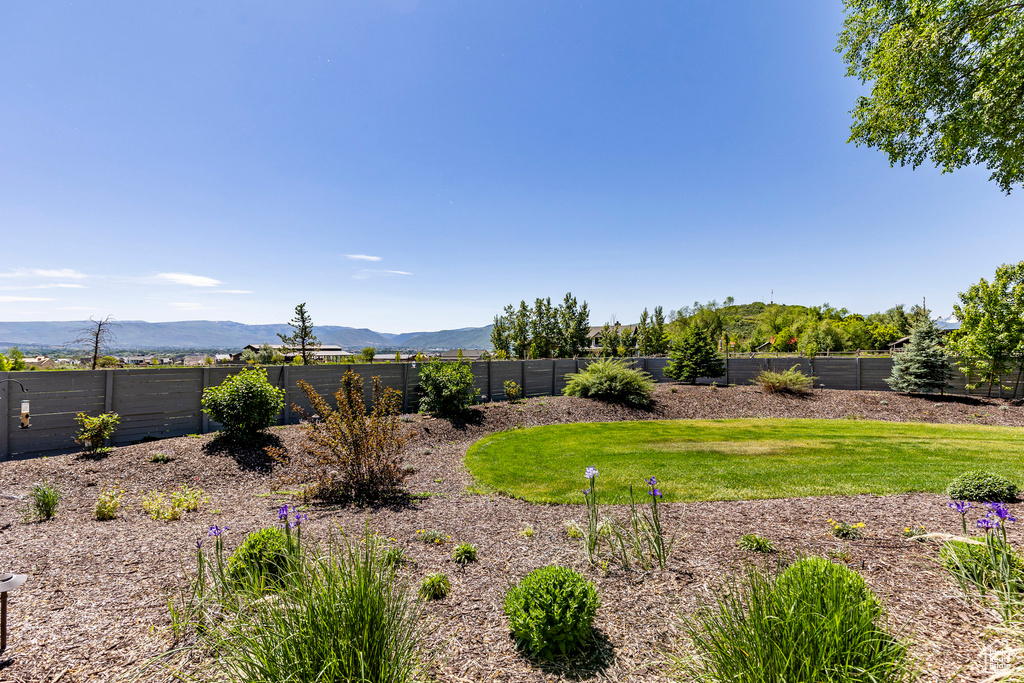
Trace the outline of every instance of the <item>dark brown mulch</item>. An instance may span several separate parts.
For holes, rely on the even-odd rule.
[[[398,541],[414,561],[402,571],[414,583],[430,572],[444,571],[452,578],[452,595],[427,607],[434,624],[431,639],[442,650],[435,677],[443,681],[532,681],[601,678],[620,681],[666,680],[668,645],[681,637],[687,614],[716,591],[728,575],[757,557],[735,547],[738,536],[753,531],[772,538],[785,553],[848,553],[848,559],[888,601],[894,626],[907,629],[929,678],[979,680],[987,677],[985,649],[999,646],[985,634],[997,621],[992,614],[965,600],[935,565],[935,547],[902,539],[903,527],[921,524],[931,531],[957,532],[960,519],[947,510],[944,496],[924,494],[676,504],[664,505],[670,528],[679,528],[679,543],[667,571],[647,573],[589,567],[577,542],[565,538],[565,521],[584,519],[581,505],[532,505],[506,498],[466,493],[472,483],[461,462],[468,446],[480,436],[503,428],[564,422],[680,418],[774,417],[853,418],[1024,426],[1024,408],[995,400],[926,398],[875,392],[818,391],[808,398],[765,395],[753,387],[720,388],[659,385],[653,411],[637,411],[569,397],[543,398],[477,407],[476,418],[460,425],[416,415],[401,418],[411,437],[404,456],[415,469],[408,488],[420,495],[406,504],[376,508],[312,507],[305,533],[323,539],[340,528],[358,534],[367,526]],[[195,542],[211,524],[230,525],[226,543],[232,548],[248,531],[276,522],[276,508],[288,496],[271,492],[275,478],[261,448],[228,449],[210,436],[178,438],[118,448],[105,457],[89,460],[77,454],[0,463],[0,569],[30,574],[28,584],[10,595],[10,649],[0,657],[0,680],[22,683],[127,680],[141,672],[140,680],[172,680],[172,670],[158,665],[142,670],[146,661],[169,650],[167,595],[184,584]],[[556,562],[576,567],[600,586],[597,648],[585,659],[555,666],[532,663],[515,651],[501,609],[503,591],[531,569]],[[203,488],[210,503],[176,522],[154,522],[140,508],[142,494],[183,483]],[[22,522],[23,499],[32,483],[46,477],[64,492],[57,518],[47,522]],[[435,528],[478,547],[480,561],[463,569],[450,561],[451,546],[428,546],[416,541],[416,529]],[[100,523],[91,516],[99,490],[112,484],[124,488],[127,506],[118,520]],[[828,536],[825,521],[829,517],[866,522],[866,537],[846,543]],[[270,438],[292,450],[303,436],[299,426],[271,430]],[[174,458],[164,465],[148,461],[155,452]],[[517,533],[527,523],[536,531],[531,539]],[[189,673],[202,675],[202,667],[187,661]]]

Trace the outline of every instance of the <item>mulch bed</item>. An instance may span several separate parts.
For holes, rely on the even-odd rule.
[[[740,534],[755,532],[773,539],[786,555],[834,552],[858,570],[888,603],[893,626],[909,633],[928,680],[984,680],[991,672],[988,652],[1001,646],[988,633],[998,622],[993,613],[963,599],[955,585],[935,566],[936,547],[901,538],[906,525],[957,533],[960,523],[942,495],[858,496],[663,505],[669,528],[679,530],[679,540],[667,570],[648,573],[590,567],[577,541],[566,538],[564,522],[585,519],[582,505],[533,505],[508,498],[467,493],[472,481],[461,461],[469,445],[485,434],[515,426],[571,422],[688,418],[779,417],[845,418],[1024,426],[1024,408],[1002,400],[908,397],[889,393],[820,390],[807,398],[768,395],[753,387],[718,388],[659,385],[653,411],[638,411],[565,396],[479,406],[474,419],[462,425],[416,415],[401,418],[410,436],[404,460],[416,469],[407,486],[417,496],[407,504],[380,508],[311,507],[304,533],[322,539],[341,530],[358,535],[366,528],[396,539],[413,561],[401,571],[412,582],[439,570],[451,576],[452,595],[428,606],[432,643],[442,652],[433,675],[439,681],[545,681],[593,678],[621,681],[656,681],[669,679],[668,645],[683,638],[687,616],[748,561],[766,561],[735,546]],[[0,680],[21,683],[175,679],[173,667],[145,664],[170,649],[166,596],[184,585],[195,542],[212,523],[231,526],[225,537],[229,550],[248,532],[275,522],[277,506],[288,496],[272,492],[276,477],[271,463],[259,449],[228,451],[209,435],[169,439],[114,449],[108,456],[91,460],[78,453],[0,463],[0,569],[30,574],[25,586],[9,595],[9,650],[0,656]],[[555,666],[530,662],[514,648],[501,607],[505,589],[533,569],[553,562],[573,566],[595,581],[603,601],[597,617],[597,646],[588,657]],[[174,522],[154,522],[141,509],[142,494],[183,484],[202,487],[210,503]],[[47,522],[23,522],[24,497],[33,483],[45,477],[64,492],[56,518]],[[433,528],[479,547],[479,561],[462,568],[450,561],[452,544],[432,547],[416,541],[416,530]],[[100,489],[115,484],[124,489],[126,506],[116,521],[97,522],[92,513]],[[828,517],[866,523],[864,538],[843,542],[827,534]],[[271,439],[286,449],[294,449],[304,436],[300,426],[271,429]],[[204,677],[202,662],[177,660],[189,674]],[[165,465],[149,462],[155,452],[172,457]],[[536,531],[531,539],[518,534],[526,523]],[[1022,542],[1020,529],[1010,528],[1012,542]]]

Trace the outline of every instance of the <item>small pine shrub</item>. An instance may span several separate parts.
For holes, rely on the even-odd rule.
[[[470,364],[459,362],[445,362],[437,360],[422,365],[419,378],[421,396],[418,411],[440,417],[456,417],[466,412],[475,402],[479,392],[474,386],[474,379]]]
[[[280,527],[268,527],[248,534],[228,559],[228,568],[231,578],[237,583],[252,586],[278,585],[280,581],[292,566],[293,548],[291,540],[287,533]]]
[[[582,371],[567,376],[567,384],[563,391],[565,395],[596,399],[613,403],[621,403],[629,406],[645,408],[651,405],[654,386],[654,382],[650,375],[630,367],[622,359],[603,359],[591,363]]]
[[[428,600],[442,599],[450,593],[451,588],[449,579],[446,574],[440,573],[434,573],[425,577],[421,583],[419,590],[419,594],[423,599]]]
[[[100,453],[107,452],[106,443],[113,435],[120,420],[118,413],[106,413],[93,417],[80,412],[75,418],[80,427],[76,440],[88,453]]]
[[[782,393],[800,395],[810,393],[813,387],[814,376],[805,375],[797,370],[799,363],[782,372],[762,371],[750,382],[759,386],[768,393]]]
[[[284,408],[284,390],[271,385],[263,368],[256,367],[243,369],[240,373],[230,376],[221,384],[204,390],[202,398],[203,411],[212,419],[222,424],[226,435],[234,439],[245,441],[253,439],[258,433],[274,424],[279,414]]]
[[[738,542],[738,547],[748,550],[765,553],[774,553],[777,549],[771,540],[755,534],[746,534],[741,537]]]
[[[55,516],[61,493],[59,489],[44,479],[33,485],[28,495],[28,508],[26,512],[26,517],[44,520],[50,520]]]
[[[457,545],[453,551],[452,556],[453,561],[463,565],[477,561],[477,548],[472,544],[465,542]]]
[[[982,502],[1011,502],[1015,500],[1019,491],[1018,486],[1004,477],[986,471],[970,471],[959,476],[948,486],[947,491],[951,498],[955,500]]]
[[[398,416],[401,403],[401,394],[393,389],[385,389],[379,377],[372,377],[372,407],[368,412],[364,399],[362,377],[349,369],[342,377],[341,386],[335,394],[336,409],[306,381],[299,381],[299,385],[309,400],[319,420],[306,420],[303,425],[306,435],[303,445],[290,453],[281,448],[267,448],[267,454],[287,467],[282,479],[302,486],[304,498],[327,501],[352,500],[371,502],[394,497],[400,493],[402,484],[409,473],[402,463],[400,452],[406,440],[402,435]]]
[[[94,509],[94,515],[96,520],[101,521],[115,520],[122,504],[122,498],[124,494],[124,490],[117,488],[112,488],[101,491]]]
[[[505,398],[512,403],[522,399],[522,387],[513,380],[506,380],[503,384]]]
[[[510,627],[518,642],[531,656],[553,659],[557,656],[569,656],[581,650],[591,638],[593,621],[600,603],[596,588],[578,572],[570,568],[552,565],[535,570],[507,592],[504,602],[504,610],[509,620]]]
[[[857,572],[821,557],[808,557],[794,563],[774,580],[763,571],[750,566],[741,584],[719,592],[716,602],[701,608],[687,628],[693,650],[680,658],[680,667],[689,679],[701,682],[733,681],[805,683],[824,681],[860,681],[897,682],[913,680],[914,673],[904,644],[885,631],[883,607]]]

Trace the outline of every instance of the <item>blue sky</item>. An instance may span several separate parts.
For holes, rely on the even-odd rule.
[[[507,303],[572,292],[591,304],[592,322],[634,321],[644,307],[674,308],[711,299],[759,300],[832,305],[868,312],[926,298],[936,313],[948,313],[957,294],[1004,262],[1024,260],[1023,194],[1002,195],[982,168],[943,175],[933,168],[891,169],[882,153],[848,144],[849,110],[863,86],[848,77],[834,47],[842,19],[840,2],[467,2],[396,0],[376,2],[9,2],[0,3],[0,228],[6,257],[0,269],[0,320],[69,320],[110,314],[121,320],[215,319],[255,323],[282,322],[305,300],[315,322],[395,332],[484,325]]]

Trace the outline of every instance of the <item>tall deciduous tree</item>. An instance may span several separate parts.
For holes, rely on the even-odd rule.
[[[580,305],[575,297],[569,292],[565,296],[561,305],[557,308],[556,315],[558,320],[559,334],[559,343],[556,351],[558,357],[569,358],[577,357],[583,354],[589,346],[589,339],[588,335],[590,330],[589,309],[589,304],[585,301]]]
[[[67,344],[71,346],[86,346],[91,356],[91,369],[95,370],[99,364],[103,349],[116,339],[113,328],[119,327],[111,315],[98,320],[90,317],[89,323],[74,332],[79,336]]]
[[[906,393],[940,393],[945,390],[952,375],[950,359],[940,342],[940,333],[933,321],[925,317],[917,323],[911,333],[911,338],[903,351],[893,355],[893,365],[891,375],[886,381],[894,391]]]
[[[511,357],[510,334],[509,325],[505,316],[495,315],[491,332],[491,343],[496,355],[502,355],[506,358]]]
[[[989,397],[994,387],[1024,355],[1024,261],[1014,265],[1004,264],[998,267],[991,283],[983,278],[965,292],[959,294],[960,304],[954,305],[953,310],[961,324],[961,328],[951,335],[950,348],[958,357],[958,364],[965,375],[976,371],[988,386]]]
[[[315,353],[320,347],[320,343],[314,334],[312,320],[306,309],[306,304],[303,302],[296,306],[293,319],[288,323],[294,330],[291,335],[278,334],[283,345],[290,349],[298,351],[304,365],[312,365],[315,361]]]
[[[859,97],[854,107],[850,141],[876,148],[887,154],[891,164],[918,166],[929,160],[946,173],[971,164],[985,165],[1004,193],[1024,182],[1024,2],[1005,0],[844,0],[846,17],[837,48],[847,64],[847,74],[870,84],[870,95]]]
[[[708,328],[698,325],[689,325],[672,348],[671,359],[664,372],[668,377],[687,383],[695,383],[698,378],[703,377],[715,378],[725,375],[726,368],[722,358],[718,353],[715,342]]]

